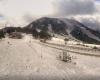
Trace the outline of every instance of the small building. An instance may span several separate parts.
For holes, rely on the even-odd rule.
[[[67,62],[71,61],[71,57],[66,51],[62,51],[64,52],[60,54],[59,57],[62,61]]]

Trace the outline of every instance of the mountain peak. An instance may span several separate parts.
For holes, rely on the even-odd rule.
[[[50,33],[56,34],[66,37],[71,37],[72,39],[72,37],[76,39],[80,40],[84,42],[93,43],[100,43],[100,33],[89,28],[83,24],[74,19],[60,18],[55,18],[43,17],[39,19],[38,19],[35,21],[34,21],[27,26],[26,27],[26,28],[30,28],[32,30],[33,29],[37,29],[44,30]]]

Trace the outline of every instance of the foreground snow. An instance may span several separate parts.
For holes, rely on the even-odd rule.
[[[62,50],[59,50],[54,48],[48,47],[44,45],[40,44],[40,42],[31,38],[28,36],[26,36],[26,37],[20,40],[14,39],[9,39],[7,38],[0,41],[0,80],[100,80],[100,61],[99,63],[100,59],[99,57],[95,57],[80,55],[72,53],[68,53],[71,54],[73,56],[73,60],[72,63],[67,63],[63,62],[58,59],[58,55],[62,53]]]

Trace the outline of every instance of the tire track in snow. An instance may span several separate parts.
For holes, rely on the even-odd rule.
[[[63,48],[65,47],[61,47],[52,45],[45,43],[41,43],[40,41],[40,44],[53,48],[60,50],[62,50],[73,53],[83,55],[87,56],[100,57],[99,53],[97,56],[97,54],[93,54],[80,52],[75,51],[71,50],[67,50]]]
[[[60,75],[59,76],[63,75],[62,76],[62,80],[63,79],[71,80],[69,76],[68,70],[67,72],[64,72],[64,70],[60,70],[59,69],[59,74],[62,74]],[[45,55],[45,52],[43,51],[46,51],[43,49],[47,48],[43,45],[39,44],[41,46],[39,47],[43,47],[42,48],[43,53],[42,51],[43,54],[44,52],[43,56]],[[47,65],[50,66],[54,69],[57,69],[58,70],[56,67],[58,66],[53,66],[56,64],[51,64],[53,65]],[[49,52],[47,53],[46,54],[47,55],[49,56],[47,57],[51,56],[51,57],[55,56],[56,57],[55,55],[49,53]],[[42,60],[40,61],[43,61],[42,65],[46,65],[48,63],[44,63],[44,61]],[[32,50],[33,48],[33,44],[28,45],[30,46],[31,45]],[[60,61],[56,61],[58,62]],[[38,44],[38,43],[37,42],[37,44]],[[60,64],[61,63],[59,63],[59,64]],[[64,77],[63,78],[63,76],[64,76]]]
[[[91,53],[95,53],[99,54],[100,53],[100,49],[93,49],[92,45],[91,47],[86,47],[85,45],[83,46],[73,45],[64,45],[52,43],[46,42],[48,44],[56,46],[63,47],[65,48],[65,46],[68,48],[66,49],[71,49],[75,51],[76,49],[78,52],[82,52],[82,51],[88,54]]]

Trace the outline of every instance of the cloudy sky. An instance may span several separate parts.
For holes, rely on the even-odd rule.
[[[34,19],[38,17],[46,16],[61,17],[74,17],[79,20],[85,24],[89,26],[95,26],[96,29],[99,26],[100,20],[99,21],[100,17],[100,0],[0,0],[0,21],[5,20],[9,23],[10,22],[14,23],[12,24],[16,24],[20,25],[25,23],[26,22],[32,21]]]

